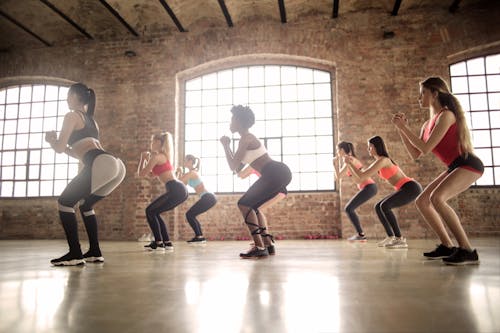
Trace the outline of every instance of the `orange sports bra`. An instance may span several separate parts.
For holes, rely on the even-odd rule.
[[[376,182],[369,178],[368,179],[361,183],[357,185],[358,189],[362,189],[368,185],[370,184],[374,184]],[[351,174],[350,170],[347,170],[346,174],[348,177],[352,177],[352,172]],[[360,169],[362,169],[362,164],[359,164],[355,165],[355,168]]]
[[[399,168],[397,165],[393,165],[393,166],[387,168],[381,168],[378,172],[379,176],[382,178],[387,180],[393,176],[398,173]]]
[[[162,164],[158,164],[153,167],[152,172],[153,175],[157,176],[161,174],[166,171],[171,171],[173,170],[173,166],[171,165],[170,161],[167,160],[166,162]]]

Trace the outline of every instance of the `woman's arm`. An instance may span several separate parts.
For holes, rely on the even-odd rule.
[[[146,151],[141,153],[140,159],[137,170],[137,174],[140,175],[141,171],[143,170],[147,163],[150,158],[150,152]]]
[[[239,178],[244,179],[250,176],[254,171],[254,169],[249,165],[248,165],[240,171],[239,170],[238,174],[237,174]]]
[[[239,151],[241,156],[241,151],[241,150],[244,145],[246,151],[246,145],[244,142],[243,138],[240,140],[239,145],[237,152],[237,154],[233,154],[233,153],[229,145],[230,145],[230,138],[226,136],[222,136],[220,140],[224,148],[225,156],[226,154],[226,159],[230,168],[233,172],[236,172],[240,170],[244,166],[241,162],[241,157],[238,160],[236,156],[237,155]]]
[[[187,185],[189,179],[194,178],[193,176],[196,176],[192,173],[195,171],[189,171],[188,173],[182,174],[178,179],[186,185]]]
[[[358,169],[354,166],[353,160],[350,156],[345,158],[345,163],[347,164],[349,169],[355,178],[357,182],[361,182],[365,181],[373,176],[383,167],[386,162],[385,163],[385,158],[382,158],[378,159],[369,166],[364,170],[363,171]]]
[[[334,174],[336,179],[339,179],[345,175],[348,168],[346,163],[343,163],[342,167],[339,167],[340,162],[340,158],[338,155],[333,158]]]
[[[60,153],[67,152],[67,144],[70,136],[73,130],[78,119],[76,114],[70,112],[65,115],[63,122],[63,125],[58,139],[56,131],[51,131],[46,133],[45,139],[56,152],[56,153]]]
[[[143,177],[149,175],[152,171],[155,165],[159,164],[161,161],[160,162],[161,157],[160,154],[155,154],[154,156],[153,154],[145,164],[143,168],[139,171],[139,176]]]
[[[395,119],[393,122],[398,128],[401,134],[408,140],[409,144],[416,149],[423,155],[424,155],[432,151],[443,138],[450,127],[455,122],[455,118],[454,114],[450,111],[445,111],[439,116],[427,142],[424,142],[422,138],[413,133],[408,127],[406,123],[403,119]],[[421,130],[421,135],[423,133]],[[414,155],[410,153],[413,157]]]

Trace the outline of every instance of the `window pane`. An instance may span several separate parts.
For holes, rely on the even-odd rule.
[[[63,116],[70,111],[69,109],[66,101],[61,101],[63,102],[58,102],[58,115],[63,115]]]
[[[283,154],[285,155],[296,154],[299,146],[299,139],[296,137],[293,137],[289,138],[283,138]]]
[[[332,174],[332,180],[333,178],[333,168],[332,155],[330,154],[319,154],[321,155],[317,155],[317,161],[318,171],[327,171]]]
[[[233,105],[233,90],[231,89],[219,89],[218,92],[218,104],[221,105]]]
[[[201,125],[199,124],[186,124],[186,137],[190,140],[201,140]]]
[[[5,109],[5,119],[17,119],[18,117],[18,104],[10,104],[12,105],[7,105]]]
[[[17,150],[15,159],[16,161],[15,165],[25,165],[27,162],[27,151],[18,151]]]
[[[317,178],[316,174],[312,173],[301,173],[300,185],[302,190],[313,190],[317,188]]]
[[[55,162],[61,164],[63,163],[66,164],[69,162],[69,157],[68,155],[64,153],[58,154],[56,152],[55,157]]]
[[[285,85],[288,84],[296,84],[297,80],[296,67],[286,66],[282,66],[281,69],[281,84]]]
[[[4,152],[2,155],[2,165],[14,165],[15,159],[15,153],[13,152]]]
[[[332,129],[331,118],[317,118],[316,121],[316,134],[319,135],[331,135],[332,133]]]
[[[489,167],[485,167],[482,177],[477,180],[477,185],[489,185],[494,184],[493,180],[493,168]]]
[[[488,74],[500,74],[500,54],[496,54],[498,55],[487,56],[486,59],[486,70]]]
[[[29,168],[29,179],[39,179],[40,177],[40,166],[38,165],[30,165]]]
[[[206,75],[205,74],[202,78],[202,88],[203,90],[208,89],[213,89],[217,88],[217,75],[214,73]]]
[[[313,74],[313,70],[308,68],[297,68],[297,83],[301,84],[306,83],[312,83],[314,79]]]
[[[206,107],[202,107],[201,113],[202,111],[202,117],[201,121],[202,123],[206,122],[215,124],[215,123],[217,120],[217,107],[213,106],[204,106]]]
[[[44,116],[46,117],[50,117],[57,116],[57,110],[58,102],[46,102],[44,106]]]
[[[233,70],[233,86],[236,87],[248,87],[248,68],[244,67],[240,67]]]
[[[18,113],[19,118],[29,118],[31,115],[31,105],[30,103],[26,103],[24,104],[20,104],[19,107],[19,115]]]
[[[43,196],[52,196],[53,194],[53,189],[54,183],[51,179],[50,181],[41,181],[41,188],[40,195]]]
[[[43,138],[44,134],[40,133],[35,133],[37,134],[30,134],[29,139],[29,148],[41,148],[42,146]]]
[[[10,166],[5,166],[3,167],[2,168],[2,180],[9,180],[14,179],[14,167]]]
[[[266,121],[266,136],[271,137],[281,137],[282,133],[281,132],[281,121],[275,120],[277,121]]]
[[[249,82],[250,86],[263,86],[264,84],[264,67],[262,66],[251,66],[249,70]]]
[[[311,154],[316,153],[316,144],[315,137],[301,137],[299,143],[299,154]]]
[[[298,120],[290,119],[292,120],[283,120],[283,136],[298,136],[299,132],[298,131],[298,124],[299,124]]]
[[[201,104],[201,91],[188,91],[187,93],[186,91],[185,103],[187,107],[192,106],[200,106]]]
[[[488,91],[500,91],[500,75],[489,75],[485,78],[487,78],[487,81]]]
[[[307,135],[311,135],[315,134],[315,120],[313,119],[301,119],[299,125],[299,132],[301,136]]]
[[[22,197],[26,196],[26,182],[22,182],[15,182],[14,185],[14,197]]]
[[[4,134],[11,134],[16,133],[17,127],[17,120],[9,120],[4,122]]]
[[[451,88],[453,92],[453,93],[457,94],[464,93],[468,93],[468,84],[467,77],[452,77],[451,80]]]
[[[494,148],[493,151],[493,161],[494,165],[499,166],[500,166],[500,148]],[[497,178],[498,182],[500,183],[500,178]]]
[[[202,142],[202,146],[203,156],[206,157],[217,157],[218,147],[219,142],[214,140],[215,141],[204,141]]]
[[[201,108],[197,107],[189,107],[191,108],[186,108],[185,117],[185,122],[188,123],[199,123],[201,120]]]
[[[65,100],[67,99],[67,95],[69,90],[69,87],[67,87],[61,86],[59,89],[59,100]]]
[[[232,87],[232,70],[227,70],[219,72],[218,71],[217,77],[218,75],[218,88],[228,88]]]
[[[488,110],[488,106],[486,94],[471,94],[470,97],[471,107],[471,111],[480,110]]]
[[[465,62],[461,62],[450,66],[450,72],[451,76],[458,76],[467,75],[466,65]]]
[[[47,180],[50,179],[54,179],[54,164],[46,164],[41,166],[41,179]]]
[[[472,112],[471,114],[472,124],[472,128],[477,129],[486,129],[490,128],[489,117],[489,113],[487,112]]]
[[[474,149],[476,150],[474,152],[476,156],[481,159],[481,160],[485,166],[491,166],[493,161],[492,158],[491,149]]]
[[[246,88],[235,88],[233,91],[233,101],[235,105],[242,104],[240,105],[244,105],[248,104],[248,88],[244,87]]]
[[[186,90],[201,90],[201,78],[197,78],[192,80],[186,81]]]
[[[58,86],[48,85],[46,86],[45,95],[45,100],[52,101],[54,101],[58,99]]]
[[[7,89],[7,98],[6,100],[7,104],[12,103],[18,103],[19,101],[19,87],[12,87]]]
[[[56,130],[57,126],[57,119],[56,117],[52,117],[50,118],[44,118],[43,126],[43,130],[44,132]]]
[[[489,109],[492,110],[500,110],[500,93],[490,93],[489,95],[488,93]]]
[[[28,191],[27,196],[32,197],[39,196],[39,182],[28,182]]]
[[[70,163],[68,166],[68,178],[71,179],[75,177],[78,173],[79,170],[78,169],[79,166],[78,163]]]
[[[3,140],[3,149],[6,150],[14,149],[15,147],[16,139],[16,135],[4,135]]]
[[[33,103],[31,106],[31,116],[34,117],[43,117],[43,111],[44,103]]]
[[[217,91],[214,89],[210,90],[203,90],[202,93],[202,105],[206,106],[209,105],[217,105]]]
[[[253,87],[249,89],[249,102],[252,103],[261,103],[265,101],[265,92],[264,87]]]
[[[45,100],[44,99],[45,93],[45,86],[41,85],[35,85],[34,87],[33,85],[32,96],[32,101],[36,101],[36,102]]]
[[[318,189],[321,190],[327,190],[332,188],[334,183],[334,179],[333,172],[321,172],[317,174],[318,178]]]
[[[290,102],[292,103],[282,103],[282,114],[283,118],[298,118],[298,103],[294,102]]]
[[[469,95],[467,94],[457,94],[454,96],[458,99],[461,106],[464,111],[470,111],[470,106]]]
[[[500,130],[492,130],[491,132],[492,142],[492,146],[500,146]]]
[[[265,119],[280,119],[280,121],[282,116],[281,109],[281,103],[268,103],[264,105],[265,109],[266,110],[262,112],[265,114]]]
[[[315,99],[320,100],[330,100],[331,98],[331,88],[330,84],[316,84],[314,90]]]
[[[29,119],[19,119],[17,122],[17,133],[28,133],[30,128],[30,123]]]
[[[319,85],[314,86],[311,84],[303,84],[299,86],[298,87],[298,95],[297,99],[300,100],[313,100],[315,96],[315,88],[319,87],[317,86]]]
[[[12,181],[2,181],[1,184],[1,196],[4,197],[11,197],[13,192],[13,186],[14,186]]]
[[[477,76],[473,77],[469,77],[469,92],[473,93],[476,92],[486,92],[486,81],[484,76]]]
[[[468,75],[486,74],[485,73],[484,62],[484,58],[479,58],[473,59],[467,61],[467,69]]]
[[[320,153],[326,153],[333,154],[333,146],[332,137],[330,136],[320,136],[316,138],[317,146],[317,152]]]
[[[481,131],[477,131],[473,130],[472,133],[473,142],[475,147],[491,147],[490,132],[486,130]]]
[[[280,66],[265,66],[265,84],[268,85],[279,85],[281,80],[280,70]]]
[[[67,164],[56,164],[55,167],[55,179],[67,179],[67,168],[68,170]]]
[[[20,92],[20,102],[30,102],[31,100],[31,86],[22,86]]]
[[[26,166],[16,166],[15,169],[15,179],[18,180],[25,180],[26,178]]]
[[[332,108],[331,101],[316,101],[315,104],[315,116],[318,117],[332,117]]]

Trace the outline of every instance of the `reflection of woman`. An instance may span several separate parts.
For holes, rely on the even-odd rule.
[[[79,173],[67,186],[58,199],[60,219],[69,245],[69,253],[59,258],[51,260],[51,264],[59,266],[84,264],[84,260],[91,262],[103,262],[104,258],[102,256],[98,241],[97,221],[93,207],[97,202],[107,196],[121,183],[125,176],[125,167],[121,160],[104,151],[99,141],[99,132],[97,124],[94,119],[95,103],[95,92],[80,82],[70,87],[67,100],[70,112],[65,115],[62,129],[58,139],[55,131],[48,132],[45,139],[58,154],[64,152],[80,160],[85,165]],[[78,235],[78,228],[74,206],[81,201],[79,208],[88,234],[90,249],[82,256]]]
[[[151,153],[146,151],[141,154],[140,161],[138,167],[138,175],[143,177],[149,175],[156,176],[165,186],[167,192],[154,200],[146,209],[146,215],[148,223],[154,236],[154,241],[145,246],[146,250],[153,251],[173,251],[173,245],[170,240],[165,223],[159,214],[173,209],[188,198],[188,191],[184,184],[176,179],[171,162],[173,151],[173,139],[169,132],[153,135],[151,139]]]
[[[191,244],[201,243],[205,243],[206,240],[202,232],[201,226],[197,218],[197,216],[202,214],[214,206],[218,202],[214,194],[206,190],[205,186],[198,173],[200,166],[200,159],[192,155],[186,155],[184,161],[184,165],[189,171],[185,174],[183,173],[184,169],[180,168],[177,170],[180,181],[192,187],[196,192],[200,199],[186,212],[186,219],[195,233],[195,236],[187,242]]]
[[[445,81],[438,77],[431,77],[421,83],[419,101],[422,108],[429,108],[430,117],[422,126],[420,137],[414,134],[408,127],[405,115],[401,113],[396,114],[393,120],[410,155],[415,159],[431,151],[447,166],[448,170],[444,171],[428,185],[417,200],[417,207],[424,218],[438,236],[441,242],[435,250],[423,254],[430,259],[442,259],[446,264],[459,265],[479,263],[477,251],[473,249],[457,215],[447,201],[461,193],[482,176],[484,169],[483,164],[480,159],[473,154],[473,149],[463,110],[458,100],[451,94]],[[458,242],[459,248],[454,248],[453,243],[444,226],[443,220]]]
[[[395,192],[387,196],[377,203],[375,207],[378,216],[387,233],[387,237],[377,245],[389,248],[408,248],[406,240],[401,234],[400,229],[392,209],[406,205],[415,200],[422,190],[421,185],[413,179],[406,176],[400,168],[393,161],[389,156],[386,147],[382,138],[378,136],[374,136],[368,140],[368,148],[369,154],[376,159],[366,170],[362,171],[355,166],[353,157],[345,156],[344,159],[354,177],[356,177],[358,182],[366,181],[370,177],[378,173],[380,177],[386,180],[395,188]]]
[[[262,204],[259,209],[260,214],[259,215],[260,218],[258,222],[261,229],[262,230],[261,235],[265,246],[268,250],[269,255],[276,255],[276,250],[274,244],[274,236],[268,233],[268,229],[267,220],[264,213],[265,213],[267,209],[274,205],[285,198],[286,198],[287,192],[286,188],[284,188],[274,197]],[[259,177],[262,176],[258,172],[248,165],[238,173],[238,177],[244,179],[248,177],[253,174]]]
[[[360,206],[376,195],[377,191],[377,187],[374,181],[370,177],[368,179],[362,182],[357,182],[358,192],[348,203],[345,208],[347,214],[358,234],[348,238],[349,241],[355,241],[366,242],[367,239],[360,224],[359,219],[355,211]],[[338,161],[346,156],[350,156],[352,158],[354,166],[358,169],[363,169],[363,164],[355,156],[353,143],[342,141],[337,146],[337,154],[333,161],[334,168],[336,177],[339,178],[345,175],[345,176],[352,177],[352,175],[348,168],[347,164],[344,163],[341,168]]]
[[[262,175],[247,191],[238,202],[238,206],[246,224],[253,238],[255,246],[245,253],[241,253],[239,257],[246,258],[257,258],[269,256],[268,250],[264,244],[261,234],[264,230],[260,224],[264,222],[263,213],[258,210],[263,204],[273,198],[279,193],[285,191],[287,186],[291,180],[291,173],[288,167],[283,163],[272,160],[262,142],[249,132],[255,121],[255,117],[253,111],[248,107],[239,105],[233,107],[231,111],[233,115],[231,121],[230,129],[232,133],[237,132],[241,135],[238,148],[234,154],[231,150],[229,137],[223,136],[220,140],[224,148],[228,164],[233,171],[241,170],[243,163],[249,164],[255,170]]]

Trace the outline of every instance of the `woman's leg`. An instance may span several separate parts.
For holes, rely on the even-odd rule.
[[[364,234],[357,215],[355,211],[357,208],[377,194],[377,188],[375,184],[371,184],[366,186],[357,193],[347,204],[345,210],[348,216],[355,228],[358,234],[364,236]]]
[[[471,251],[472,247],[466,234],[455,211],[448,205],[447,201],[468,189],[472,183],[473,183],[482,176],[477,173],[462,168],[458,168],[449,174],[435,187],[430,196],[430,200],[434,208],[441,218],[446,224],[455,237],[460,247],[461,248]]]
[[[440,240],[443,245],[449,248],[453,248],[453,243],[447,232],[442,220],[438,212],[437,212],[430,199],[432,193],[444,179],[448,176],[448,172],[445,171],[432,181],[416,199],[416,204],[417,208],[424,219],[436,234]]]
[[[195,233],[195,236],[200,237],[203,235],[202,231],[201,226],[197,218],[197,216],[207,211],[215,205],[217,201],[215,197],[212,193],[205,193],[186,213],[186,218]]]
[[[394,237],[394,232],[391,227],[391,225],[388,220],[385,214],[382,210],[381,206],[384,201],[385,200],[391,196],[387,196],[376,204],[375,206],[375,210],[379,219],[385,230],[388,237]]]

